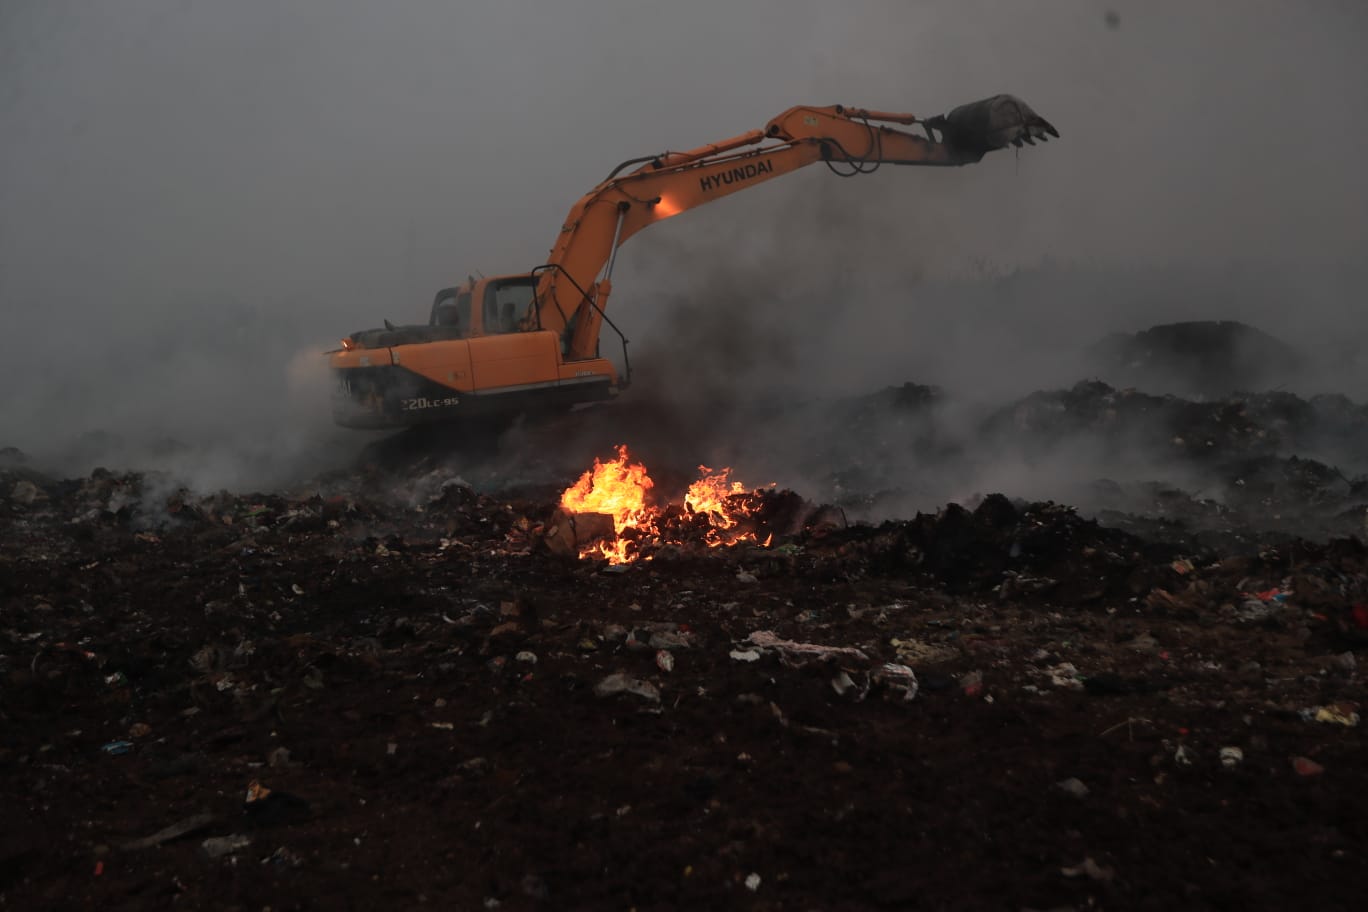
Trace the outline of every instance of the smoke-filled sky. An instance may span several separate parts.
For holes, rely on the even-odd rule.
[[[866,179],[839,181],[819,166],[683,216],[634,238],[620,261],[612,310],[644,352],[668,359],[682,319],[694,320],[699,346],[728,331],[735,308],[759,308],[741,330],[757,334],[755,364],[702,357],[705,369],[836,386],[916,380],[1010,390],[1076,340],[1179,318],[1242,318],[1301,342],[1362,336],[1361,251],[1368,247],[1368,183],[1363,166],[1368,99],[1368,7],[1358,1],[1042,2],[769,0],[656,4],[627,0],[369,3],[361,0],[123,1],[7,0],[0,8],[0,311],[10,383],[0,390],[0,442],[44,453],[94,429],[131,439],[224,437],[258,443],[250,470],[209,472],[215,482],[267,478],[276,462],[355,441],[326,431],[327,415],[306,379],[338,336],[381,321],[422,322],[433,290],[474,272],[517,272],[541,263],[568,207],[622,159],[734,136],[794,104],[847,104],[930,115],[1000,91],[1020,95],[1060,128],[1062,140],[957,170],[887,168]]]

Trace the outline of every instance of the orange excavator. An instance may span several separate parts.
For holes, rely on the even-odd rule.
[[[427,324],[382,327],[351,334],[329,358],[340,385],[334,395],[334,420],[353,428],[383,428],[550,411],[615,397],[631,380],[626,338],[606,314],[614,263],[621,244],[639,231],[678,214],[820,161],[843,176],[867,173],[882,165],[956,166],[978,162],[987,152],[1059,136],[1054,127],[1013,95],[997,95],[930,118],[841,106],[790,108],[760,129],[685,152],[669,152],[625,161],[572,207],[546,262],[527,273],[475,279],[436,292]],[[622,342],[623,374],[599,350],[600,332],[606,323]],[[919,127],[924,136],[899,127]]]

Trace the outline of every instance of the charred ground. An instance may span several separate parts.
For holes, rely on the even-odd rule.
[[[1269,393],[1208,399],[1158,396],[1092,381],[973,412],[942,390],[911,384],[856,399],[709,417],[799,453],[789,465],[811,488],[756,494],[755,530],[772,544],[708,550],[688,529],[619,573],[551,546],[559,493],[592,456],[634,431],[663,496],[683,488],[695,457],[660,427],[706,420],[691,410],[639,405],[563,428],[513,428],[497,447],[434,448],[412,436],[370,451],[366,464],[270,494],[195,494],[154,473],[103,471],[59,481],[8,453],[0,482],[0,797],[10,817],[0,842],[0,899],[13,908],[724,908],[1357,909],[1368,835],[1360,660],[1368,643],[1368,552],[1360,542],[1368,493],[1354,460],[1368,430],[1364,408],[1344,398]],[[996,460],[1043,467],[1084,451],[1073,480],[1081,508],[989,493],[917,514],[917,483],[974,491]],[[539,434],[571,441],[549,455]]]

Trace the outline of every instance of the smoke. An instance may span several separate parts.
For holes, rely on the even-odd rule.
[[[0,8],[0,303],[11,384],[0,391],[0,445],[17,445],[60,473],[100,464],[164,468],[203,486],[269,486],[350,461],[374,438],[330,427],[321,353],[358,328],[424,320],[432,291],[474,272],[516,272],[540,263],[572,201],[622,159],[735,135],[798,103],[841,103],[930,114],[1004,90],[1022,96],[1061,129],[1062,140],[953,170],[892,168],[844,181],[815,167],[678,217],[633,239],[619,258],[612,314],[632,338],[637,382],[622,404],[647,403],[654,420],[626,427],[674,463],[738,461],[759,478],[817,485],[821,470],[798,457],[820,410],[851,395],[915,380],[947,390],[944,436],[967,435],[998,405],[1036,388],[1066,386],[1095,372],[1082,353],[1105,335],[1183,319],[1238,319],[1294,344],[1313,366],[1290,389],[1368,395],[1359,360],[1368,187],[1361,165],[1368,14],[1358,2],[1048,2],[699,2],[650,12],[624,0],[576,3],[415,3],[387,9],[359,1],[225,4],[138,0],[109,5],[21,0]],[[994,483],[1025,491],[1099,460],[1057,454],[1034,473],[980,461],[978,478],[939,478],[914,460],[884,474],[930,501]],[[567,434],[561,455],[586,456],[608,431]]]

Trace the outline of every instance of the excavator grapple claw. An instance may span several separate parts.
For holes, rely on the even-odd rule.
[[[1035,145],[1036,140],[1043,142],[1059,135],[1058,131],[1024,102],[1010,94],[1001,94],[955,108],[947,114],[931,118],[926,121],[927,126],[941,131],[944,141],[963,154],[979,156],[1010,145],[1020,148],[1023,143]]]

